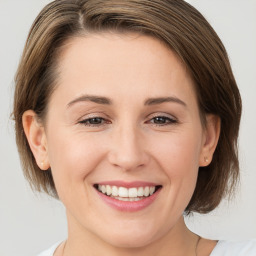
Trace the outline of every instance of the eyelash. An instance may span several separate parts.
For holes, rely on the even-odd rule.
[[[82,124],[86,126],[92,127],[96,127],[107,124],[111,123],[112,122],[108,121],[105,119],[101,117],[96,116],[94,117],[89,118],[79,121],[78,123]],[[101,123],[89,123],[94,120],[94,122],[97,118],[99,122],[100,121]],[[106,122],[102,124],[102,122],[102,121]]]
[[[152,119],[153,120],[157,121],[155,120],[159,119],[157,120],[163,123],[153,123],[153,125],[159,126],[163,126],[175,124],[177,123],[177,120],[176,119],[161,115],[157,116],[155,116],[150,119],[149,122],[152,123]],[[161,120],[163,121],[160,121]]]
[[[168,125],[177,124],[178,122],[176,119],[161,115],[157,116],[152,117],[149,121],[145,122],[147,123],[151,123],[156,126],[164,126]],[[88,118],[80,121],[77,123],[90,127],[97,127],[111,123],[111,121],[105,120],[107,119],[100,117],[96,116],[94,117]],[[161,122],[162,123],[153,123],[153,121],[157,121],[157,120]]]

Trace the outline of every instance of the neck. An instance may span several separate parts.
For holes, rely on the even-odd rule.
[[[116,246],[108,243],[95,234],[84,228],[81,228],[74,220],[70,221],[72,217],[68,215],[68,238],[65,247],[65,256],[78,256],[93,255],[116,256],[151,256],[155,255],[162,256],[166,255],[170,256],[174,255],[187,256],[196,256],[195,250],[198,239],[198,236],[191,232],[185,225],[183,217],[180,218],[175,226],[170,230],[169,230],[159,238],[155,240],[138,247],[124,246]]]

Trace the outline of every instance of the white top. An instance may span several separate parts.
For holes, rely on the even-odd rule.
[[[256,240],[254,240],[238,242],[226,241],[222,240],[217,243],[217,244],[212,252],[210,256],[256,256]],[[39,254],[38,256],[53,256],[54,253],[57,248],[60,244],[60,242],[56,243],[52,247],[45,251]]]
[[[210,256],[256,256],[256,240],[242,241],[237,242],[227,241],[222,240],[220,241],[219,241],[212,252]]]
[[[38,256],[53,256],[54,253],[57,248],[61,243],[62,242],[58,242],[56,243],[47,250],[40,253]]]

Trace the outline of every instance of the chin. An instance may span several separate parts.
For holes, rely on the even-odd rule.
[[[134,229],[132,232],[131,228],[128,232],[124,232],[124,230],[120,230],[115,233],[109,234],[111,233],[107,232],[105,238],[101,237],[109,244],[110,244],[115,247],[124,248],[137,248],[146,246],[151,243],[156,239],[156,235],[154,232],[147,230],[143,229],[145,230],[141,229],[142,230]]]
[[[138,239],[137,235],[136,237],[120,237],[120,236],[116,238],[111,238],[111,241],[106,241],[110,244],[115,247],[124,248],[140,248],[146,246],[152,242],[152,240],[147,237],[142,236]]]

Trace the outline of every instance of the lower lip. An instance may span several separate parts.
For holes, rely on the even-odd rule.
[[[159,188],[154,194],[150,196],[145,198],[138,201],[122,201],[108,196],[96,190],[101,199],[107,204],[113,208],[120,211],[131,212],[139,211],[147,207],[153,203],[159,194],[161,190],[161,188]]]

